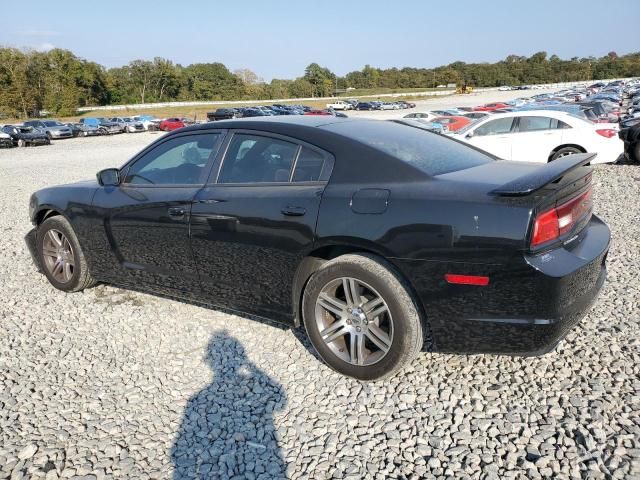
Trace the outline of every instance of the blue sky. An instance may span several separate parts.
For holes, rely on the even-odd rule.
[[[219,61],[231,69],[250,68],[263,78],[292,78],[302,75],[305,66],[314,61],[341,75],[369,64],[378,67],[432,67],[457,61],[496,61],[510,54],[529,55],[541,50],[567,58],[574,56],[603,55],[612,50],[620,54],[640,50],[640,0],[631,0],[609,3],[599,0],[470,1],[368,0],[176,1],[156,0],[152,1],[64,2],[31,0],[4,10],[5,16],[0,29],[0,45],[44,49],[55,47],[70,49],[78,55],[109,67],[123,65],[134,59],[161,56],[182,64]]]

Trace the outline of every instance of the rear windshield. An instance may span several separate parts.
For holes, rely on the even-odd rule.
[[[494,161],[495,158],[468,146],[460,142],[439,134],[429,132],[422,129],[396,123],[376,121],[345,121],[322,126],[321,128],[340,134],[358,141],[408,163],[431,176],[452,172],[469,168]]]

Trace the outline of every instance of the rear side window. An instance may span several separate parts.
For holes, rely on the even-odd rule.
[[[481,136],[493,135],[506,134],[511,132],[513,122],[515,118],[509,117],[505,118],[502,118],[489,121],[484,124],[480,126],[474,131],[474,135]]]
[[[528,132],[544,130],[555,129],[557,125],[557,119],[555,125],[552,126],[552,122],[556,120],[549,117],[535,116],[524,116],[519,118],[519,132]]]
[[[297,152],[298,145],[278,139],[264,136],[241,134],[236,134],[230,143],[219,176],[218,183],[253,183],[276,182],[288,182],[293,161]]]
[[[293,182],[318,181],[324,164],[324,156],[316,151],[306,147],[302,147],[301,151],[298,158],[294,172],[293,178]]]
[[[437,175],[465,169],[494,161],[494,157],[447,137],[418,128],[397,123],[376,121],[365,121],[338,122],[319,127],[346,136],[405,162],[429,175]]]

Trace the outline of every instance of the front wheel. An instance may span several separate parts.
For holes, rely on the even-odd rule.
[[[26,147],[26,141],[23,139],[19,139],[17,145],[19,147]]]
[[[45,220],[37,229],[37,248],[40,264],[48,280],[55,288],[67,292],[76,292],[92,286],[95,282],[91,276],[86,260],[74,231],[69,222],[63,216],[55,216]]]
[[[408,286],[391,265],[378,257],[361,254],[348,254],[328,262],[311,277],[305,289],[303,299],[303,318],[307,333],[317,352],[330,367],[342,374],[364,381],[379,380],[393,375],[418,354],[424,342],[421,318]]]

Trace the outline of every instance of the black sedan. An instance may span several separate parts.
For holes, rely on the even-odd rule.
[[[210,121],[217,121],[221,120],[234,119],[240,116],[233,108],[220,108],[212,112],[207,112],[207,119]]]
[[[406,125],[370,120],[288,116],[275,118],[228,120],[179,129],[157,140],[120,167],[99,171],[97,180],[46,188],[31,195],[30,218],[35,227],[26,237],[36,262],[54,287],[71,293],[100,281],[211,304],[303,326],[321,357],[338,372],[363,380],[381,379],[396,372],[422,349],[427,337],[437,352],[535,354],[550,350],[589,309],[603,284],[611,232],[592,212],[591,154],[575,154],[544,165],[502,161],[449,138]]]
[[[634,163],[640,163],[640,118],[638,121],[625,128],[621,128],[618,134],[619,138],[624,142],[624,155],[627,161]]]
[[[47,134],[30,126],[10,125],[6,125],[2,128],[2,132],[9,135],[13,142],[14,146],[23,147],[37,145],[49,145],[51,142]]]

